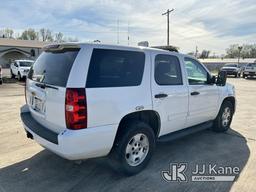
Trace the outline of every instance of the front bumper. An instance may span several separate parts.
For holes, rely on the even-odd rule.
[[[252,71],[244,71],[243,74],[246,75],[250,75],[255,76],[256,74],[256,72]]]
[[[29,71],[25,72],[24,71],[20,71],[21,76],[22,78],[26,78],[28,75]]]
[[[64,158],[71,160],[77,160],[103,156],[107,155],[110,151],[112,147],[117,129],[118,125],[110,125],[95,127],[88,128],[79,130],[71,130],[67,129],[60,133],[56,133],[48,129],[42,125],[35,121],[31,114],[27,105],[25,105],[21,108],[21,112],[20,114],[23,125],[28,135],[34,139],[38,143],[44,147]]]
[[[238,71],[234,71],[222,70],[225,71],[227,75],[237,75],[238,73]]]

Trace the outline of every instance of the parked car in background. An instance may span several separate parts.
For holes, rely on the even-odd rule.
[[[28,73],[30,69],[30,68],[34,62],[33,60],[16,60],[11,64],[10,69],[11,77],[13,78],[17,77],[19,81],[27,77]]]
[[[243,72],[243,78],[245,78],[249,76],[254,77],[252,76],[256,76],[256,63],[250,63],[246,65]]]
[[[3,82],[2,77],[2,66],[0,64],[0,86]]]
[[[236,77],[240,77],[241,73],[241,69],[239,65],[237,64],[225,64],[221,69],[221,71],[225,71],[227,74],[228,75],[234,75]]]
[[[28,137],[33,139],[44,147],[65,158],[72,160],[78,160],[109,155],[116,169],[130,175],[136,174],[146,167],[154,151],[157,140],[165,141],[177,138],[203,129],[210,128],[217,132],[224,132],[228,130],[236,107],[234,86],[226,83],[226,73],[220,72],[217,79],[196,58],[178,53],[159,49],[125,46],[94,44],[61,44],[46,47],[30,70],[26,82],[25,95],[27,103],[21,109],[21,118]]]

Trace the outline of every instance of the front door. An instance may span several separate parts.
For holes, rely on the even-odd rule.
[[[187,124],[188,126],[192,126],[206,121],[213,120],[215,117],[218,106],[219,94],[218,87],[214,84],[210,84],[208,83],[208,79],[210,76],[209,72],[206,69],[203,65],[196,60],[185,56],[184,60],[186,68],[188,80],[189,88],[189,111],[188,115]]]
[[[181,70],[185,67],[181,67],[181,63],[178,57],[174,55],[168,54],[153,54],[152,57],[153,64],[152,83],[152,88],[153,106],[154,110],[158,112],[161,118],[161,126],[160,135],[162,135],[181,129],[185,127],[188,110],[188,89],[186,83],[184,83],[184,71]]]

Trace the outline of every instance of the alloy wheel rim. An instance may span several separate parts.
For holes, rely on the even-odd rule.
[[[131,166],[137,166],[143,162],[147,155],[149,150],[149,142],[147,136],[144,134],[140,133],[133,136],[128,143],[126,147],[125,156],[127,163]]]
[[[231,111],[229,107],[226,107],[223,112],[222,117],[222,125],[225,127],[227,127],[231,119]]]

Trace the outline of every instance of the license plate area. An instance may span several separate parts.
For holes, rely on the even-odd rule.
[[[35,96],[31,96],[30,100],[30,104],[33,110],[34,110],[42,114],[46,113],[45,112],[45,105],[43,100]]]

